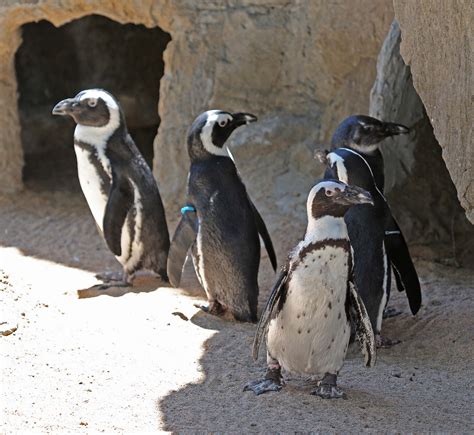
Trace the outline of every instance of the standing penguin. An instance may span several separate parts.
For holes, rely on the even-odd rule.
[[[124,115],[117,100],[109,93],[101,89],[83,90],[74,97],[59,102],[52,111],[53,115],[71,116],[77,124],[74,134],[74,147],[77,159],[78,174],[81,188],[98,227],[104,237],[109,248],[123,267],[122,281],[114,282],[111,286],[131,286],[135,272],[141,269],[150,270],[157,274],[163,281],[167,281],[166,266],[169,247],[169,235],[163,206],[156,182],[150,169],[127,131]],[[107,288],[107,284],[100,287]]]
[[[366,365],[372,367],[376,361],[375,340],[370,321],[363,302],[358,293],[353,276],[352,251],[343,215],[355,204],[373,204],[370,194],[359,187],[351,186],[336,180],[322,180],[313,187],[308,195],[307,206],[308,225],[304,238],[291,253],[272,291],[257,328],[253,349],[254,360],[258,357],[258,350],[263,337],[267,332],[267,372],[265,379],[252,382],[245,386],[244,391],[252,391],[257,395],[270,391],[279,391],[282,387],[281,368],[293,373],[320,377],[321,381],[312,394],[325,398],[344,398],[344,393],[336,385],[337,376],[343,364],[351,335],[351,325],[355,327],[357,338],[361,345]]]
[[[421,305],[421,292],[418,278],[401,231],[395,236],[386,230],[394,220],[389,207],[383,195],[377,186],[370,166],[367,162],[358,152],[348,148],[339,148],[327,154],[324,158],[327,164],[325,178],[330,179],[335,178],[352,185],[356,185],[370,192],[374,201],[374,207],[360,205],[349,210],[345,217],[349,235],[354,251],[354,271],[355,279],[372,323],[379,346],[389,346],[397,343],[380,335],[382,326],[382,319],[390,294],[391,279],[390,262],[392,266],[398,287],[400,291],[406,290],[410,308],[413,314],[417,313]],[[397,241],[401,241],[402,245],[396,245]]]
[[[187,204],[182,210],[182,217],[173,237],[168,262],[168,273],[171,284],[178,287],[184,262],[189,248],[192,247],[192,257],[197,276],[208,297],[209,305],[205,310],[213,315],[221,315],[228,311],[239,321],[256,321],[257,315],[258,284],[257,280],[260,258],[260,234],[267,249],[272,266],[276,270],[276,258],[271,239],[262,218],[250,199],[233,161],[225,146],[225,142],[234,130],[240,126],[256,121],[256,116],[245,113],[230,113],[219,110],[212,110],[203,113],[194,121],[188,133],[187,145],[191,164],[188,177],[187,194]]]

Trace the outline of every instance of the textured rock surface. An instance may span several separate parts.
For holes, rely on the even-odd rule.
[[[386,177],[386,193],[393,211],[405,235],[410,243],[436,245],[436,259],[453,259],[464,265],[474,265],[474,227],[468,221],[456,196],[456,190],[447,170],[441,154],[441,149],[436,139],[422,102],[413,85],[410,67],[406,66],[400,54],[400,30],[398,23],[394,21],[381,49],[377,64],[377,77],[371,92],[370,114],[379,119],[401,123],[410,127],[412,132],[408,135],[386,140],[382,145],[381,149],[384,156]]]
[[[306,162],[311,159],[311,152],[300,138],[316,143],[325,141],[340,118],[352,112],[366,112],[368,108],[368,91],[373,82],[375,59],[393,14],[390,0],[360,0],[350,3],[330,4],[323,0],[296,3],[279,0],[245,1],[211,1],[204,3],[185,0],[171,2],[146,0],[139,2],[119,1],[67,1],[51,0],[32,2],[20,2],[8,0],[0,10],[0,101],[11,103],[0,107],[0,127],[4,133],[0,145],[1,159],[12,186],[20,186],[21,152],[18,115],[15,104],[17,87],[13,61],[15,52],[21,43],[21,24],[45,19],[57,26],[92,13],[106,16],[118,22],[140,23],[149,27],[158,26],[171,35],[172,40],[164,54],[165,74],[161,82],[159,112],[162,122],[155,144],[156,152],[155,167],[166,203],[182,197],[188,161],[184,145],[187,127],[199,112],[211,107],[253,111],[263,121],[252,128],[257,138],[265,136],[267,141],[276,143],[274,151],[280,146],[275,169],[285,174],[293,170],[291,163]],[[235,153],[242,171],[247,176],[246,167],[264,149],[254,138],[254,143]],[[284,133],[285,140],[279,138],[280,122],[297,119],[296,125],[287,124]],[[265,187],[269,188],[274,174],[267,162]],[[360,32],[361,26],[366,27],[370,32]]]
[[[402,32],[401,53],[405,61],[411,68],[415,87],[425,106],[436,137],[443,150],[443,157],[457,190],[458,197],[470,221],[474,223],[474,159],[472,93],[473,88],[472,65],[472,56],[474,44],[474,33],[472,29],[474,18],[474,3],[470,0],[420,0],[415,2],[410,0],[394,0],[395,13]]]

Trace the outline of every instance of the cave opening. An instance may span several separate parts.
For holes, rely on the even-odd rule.
[[[164,70],[163,52],[171,39],[170,35],[159,28],[148,28],[142,25],[121,24],[99,15],[89,15],[58,27],[46,21],[22,25],[22,43],[16,53],[15,64],[19,95],[18,104],[24,160],[23,180],[27,188],[44,190],[80,192],[73,143],[73,133],[75,125],[72,119],[54,116],[50,113],[53,107],[61,99],[72,97],[82,90],[90,88],[103,88],[112,93],[119,101],[125,113],[129,132],[150,166],[153,160],[153,144],[160,122],[158,112],[159,86]]]

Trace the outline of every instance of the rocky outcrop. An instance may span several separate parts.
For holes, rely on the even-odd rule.
[[[472,57],[474,42],[474,33],[471,26],[474,21],[474,3],[470,0],[456,0],[446,1],[420,0],[415,2],[410,0],[394,0],[395,13],[402,32],[401,54],[406,64],[410,65],[415,88],[422,100],[434,130],[435,135],[442,149],[443,157],[457,191],[457,195],[470,221],[474,224],[474,159],[472,95],[473,84]]]
[[[325,147],[332,131],[342,118],[352,113],[368,112],[369,92],[374,80],[376,58],[393,16],[391,0],[359,0],[336,3],[319,0],[303,2],[289,2],[285,0],[214,0],[203,2],[191,0],[143,0],[139,2],[124,0],[91,1],[79,0],[42,0],[31,2],[8,0],[0,9],[0,161],[2,166],[0,187],[21,188],[22,149],[17,106],[17,85],[14,66],[14,56],[21,43],[21,25],[46,19],[57,27],[91,14],[101,15],[120,23],[143,24],[148,27],[159,27],[172,37],[163,54],[165,68],[163,78],[156,78],[156,86],[160,85],[159,114],[161,122],[154,144],[154,168],[170,221],[184,199],[186,176],[189,163],[185,145],[186,132],[193,119],[202,111],[212,108],[252,112],[259,116],[259,122],[234,134],[231,146],[241,173],[254,200],[268,222],[271,231],[284,233],[279,249],[285,250],[294,244],[295,235],[300,235],[306,220],[305,205],[306,195],[315,179],[323,170],[313,158],[314,147]]]
[[[456,190],[443,160],[440,146],[436,138],[422,102],[413,85],[410,67],[406,65],[400,54],[400,41],[402,37],[398,23],[394,21],[384,42],[377,63],[377,77],[371,92],[370,114],[379,119],[401,123],[410,127],[411,131],[409,135],[387,139],[381,147],[385,163],[387,197],[394,213],[409,242],[415,244],[436,246],[432,255],[437,259],[449,259],[466,266],[473,265],[474,249],[474,228],[468,221],[456,196]]]

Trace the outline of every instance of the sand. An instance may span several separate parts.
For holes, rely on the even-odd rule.
[[[405,295],[394,290],[390,305],[403,310],[402,315],[387,320],[384,325],[385,335],[402,340],[400,345],[378,351],[378,361],[375,369],[366,369],[357,348],[351,349],[339,381],[349,400],[328,401],[309,395],[312,386],[306,379],[285,375],[286,385],[282,391],[257,397],[242,390],[245,383],[263,375],[265,363],[263,351],[258,362],[253,361],[250,354],[255,325],[224,321],[201,312],[195,305],[205,301],[188,264],[182,289],[158,287],[159,283],[143,276],[132,293],[117,289],[101,296],[96,292],[82,293],[78,299],[78,291],[96,284],[95,272],[121,269],[100,238],[81,194],[64,191],[50,192],[27,190],[21,196],[0,199],[0,330],[14,332],[1,338],[1,405],[0,432],[5,433],[28,431],[72,433],[162,431],[185,432],[189,431],[254,432],[335,431],[339,432],[382,431],[412,432],[416,431],[473,432],[473,344],[474,272],[418,259],[416,263],[422,282],[424,304],[417,317],[410,316]],[[260,306],[264,303],[274,278],[265,257],[262,262]],[[294,244],[295,240],[276,243],[281,246]]]

